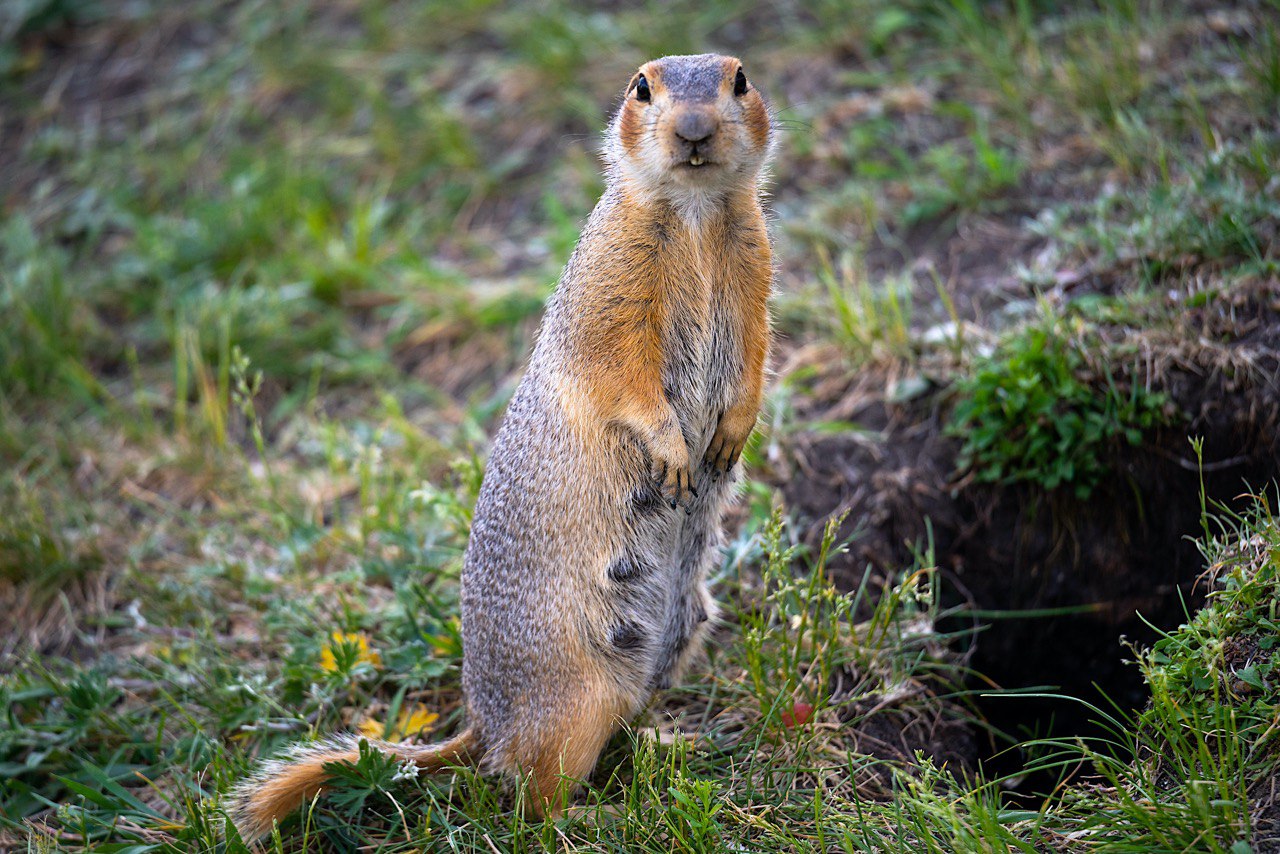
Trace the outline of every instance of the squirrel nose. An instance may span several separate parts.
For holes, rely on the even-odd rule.
[[[692,144],[702,143],[708,139],[716,132],[718,125],[718,118],[710,111],[698,110],[685,110],[677,116],[674,127],[675,134],[681,139]]]

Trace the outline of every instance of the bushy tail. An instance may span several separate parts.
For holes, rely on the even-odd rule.
[[[274,824],[315,797],[323,788],[329,777],[323,767],[329,763],[358,761],[360,738],[352,736],[298,746],[283,758],[268,762],[252,777],[237,786],[232,795],[230,813],[232,820],[245,841],[253,841],[270,832]],[[472,730],[468,729],[452,739],[434,744],[419,746],[370,740],[369,745],[395,758],[413,763],[429,773],[436,773],[450,766],[474,764],[477,744]]]

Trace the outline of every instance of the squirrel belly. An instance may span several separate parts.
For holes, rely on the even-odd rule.
[[[767,107],[735,58],[709,55],[654,59],[635,73],[605,137],[606,190],[590,217],[548,307],[531,359],[492,445],[475,511],[461,579],[462,672],[468,730],[450,741],[422,748],[380,743],[375,747],[434,772],[462,763],[527,780],[533,811],[554,816],[575,784],[590,774],[608,738],[682,674],[701,649],[716,611],[705,577],[718,558],[723,514],[734,493],[739,457],[758,417],[770,338],[768,307],[774,269],[758,185],[774,139]],[[355,759],[358,742],[348,739],[299,750],[241,785],[234,813],[244,836],[254,836],[322,790],[326,763]]]

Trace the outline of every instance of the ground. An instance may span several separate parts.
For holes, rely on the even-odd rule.
[[[1280,528],[1275,524],[1280,366],[1280,11],[1272,2],[1051,4],[929,0],[672,6],[417,0],[191,3],[22,0],[0,11],[0,621],[0,850],[244,851],[225,826],[226,792],[263,757],[334,730],[432,741],[461,725],[456,576],[489,439],[518,377],[544,302],[601,187],[596,141],[634,66],[650,56],[710,49],[736,53],[775,108],[780,138],[769,195],[779,262],[772,383],[715,589],[726,610],[706,660],[613,742],[570,816],[555,825],[526,821],[516,792],[469,774],[406,781],[396,766],[364,759],[304,816],[285,823],[273,850],[1232,851],[1280,851],[1276,742]]]

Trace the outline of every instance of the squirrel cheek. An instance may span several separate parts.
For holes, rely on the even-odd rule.
[[[629,152],[635,149],[642,141],[643,133],[643,122],[639,114],[639,110],[634,103],[629,103],[624,106],[619,124],[619,139],[625,151]]]
[[[764,149],[768,143],[770,128],[770,123],[767,110],[761,98],[757,94],[749,104],[746,111],[745,122],[757,149]]]

